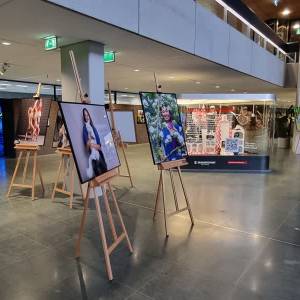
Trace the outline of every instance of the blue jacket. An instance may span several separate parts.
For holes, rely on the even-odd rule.
[[[83,137],[84,145],[86,145],[88,141],[89,137],[88,139],[88,132],[85,124],[84,123],[83,130]],[[91,125],[93,129],[96,140],[96,143],[101,146],[100,138],[98,133],[95,127],[91,124]]]

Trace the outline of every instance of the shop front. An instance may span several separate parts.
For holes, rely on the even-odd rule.
[[[274,123],[274,114],[275,96],[270,94],[203,94],[197,95],[185,94],[178,97],[178,102],[180,105],[185,126],[185,133],[188,152],[188,159],[189,165],[184,168],[188,170],[232,171],[259,172],[265,172],[270,171],[270,156],[273,145]]]

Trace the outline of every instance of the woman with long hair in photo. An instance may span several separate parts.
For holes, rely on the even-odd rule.
[[[182,159],[186,154],[184,149],[185,143],[183,133],[183,129],[173,118],[172,113],[169,107],[164,105],[160,107],[160,111],[162,119],[162,127],[160,133],[161,143],[164,153],[163,161],[175,160]]]
[[[88,110],[85,107],[82,111],[83,121],[83,139],[85,147],[89,154],[89,166],[87,169],[87,175],[90,179],[94,176],[98,176],[107,171],[107,165],[101,148],[101,144],[99,135],[94,125]]]

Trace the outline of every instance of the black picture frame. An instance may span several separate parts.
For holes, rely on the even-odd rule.
[[[148,94],[150,93],[160,95],[170,95],[174,97],[176,101],[178,115],[180,116],[180,113],[177,100],[177,96],[176,93],[165,93],[161,92],[145,91],[140,91],[139,94],[142,106],[143,112],[144,112],[145,122],[147,130],[148,139],[150,146],[152,158],[154,165],[158,165],[162,163],[162,160],[161,162],[157,162],[155,159],[155,154],[154,156],[153,149],[151,139],[149,133],[148,121],[147,120],[146,113],[142,97],[142,94]],[[182,133],[184,141],[186,153],[187,154],[180,159],[184,159],[188,157],[188,153],[186,143],[186,139],[184,130],[183,125],[181,120],[180,118],[180,122],[183,130]]]
[[[103,107],[105,114],[107,118],[107,122],[110,130],[111,135],[112,134],[112,130],[109,122],[107,112],[105,108],[105,105],[81,103],[75,102],[60,102],[62,101],[58,102],[60,111],[62,116],[66,131],[69,138],[70,147],[72,152],[73,157],[76,167],[79,178],[81,184],[83,184],[92,180],[96,178],[98,176],[94,176],[91,178],[86,179],[88,180],[83,180],[80,170],[76,155],[70,134],[69,128],[68,128],[65,117],[62,107],[62,105],[70,105],[68,104],[77,105],[83,105],[88,107],[95,106],[99,107]],[[104,174],[121,166],[120,160],[117,149],[116,148],[116,153],[118,160],[118,165],[111,169],[106,172],[102,173]],[[114,146],[115,148],[115,143]]]

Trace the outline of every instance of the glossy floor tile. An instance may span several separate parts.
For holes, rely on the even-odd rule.
[[[31,202],[29,190],[15,190],[9,200],[5,196],[16,160],[3,160],[6,172],[0,176],[0,300],[79,299],[127,299],[131,300],[168,299],[190,299],[235,300],[239,299],[288,300],[300,299],[300,171],[300,158],[285,150],[277,150],[272,157],[272,173],[264,174],[206,173],[183,173],[195,220],[193,228],[186,212],[168,219],[169,239],[165,236],[161,202],[155,222],[153,222],[153,207],[159,172],[153,165],[148,145],[128,146],[127,152],[135,186],[131,189],[127,178],[115,178],[113,184],[134,250],[133,254],[129,253],[126,242],[122,242],[111,256],[114,279],[112,283],[107,280],[102,247],[99,238],[99,232],[94,202],[90,201],[88,214],[81,246],[81,257],[75,260],[75,247],[83,208],[80,196],[76,195],[73,209],[69,209],[67,199],[61,195],[57,195],[53,203],[50,198],[59,162],[58,155],[38,157],[46,188],[44,198],[39,185],[36,192],[40,199]],[[166,176],[167,208],[169,212],[175,209],[168,175]],[[108,218],[104,216],[108,242],[113,241],[108,229]],[[178,196],[181,207],[185,204],[182,191],[178,190]],[[106,208],[100,200],[102,211]],[[178,188],[180,182],[175,178]],[[118,233],[121,226],[116,225]]]

